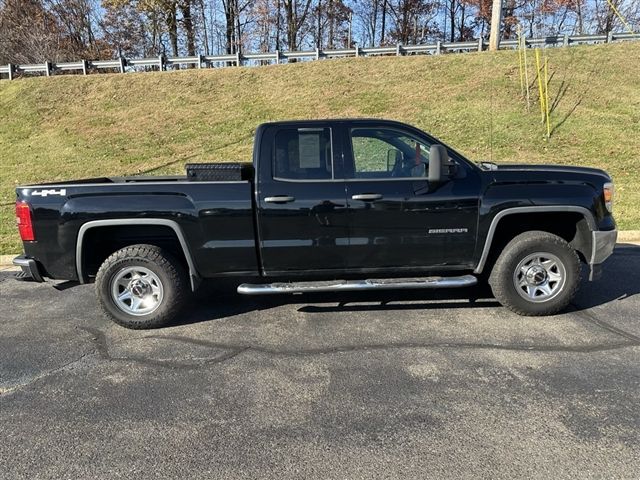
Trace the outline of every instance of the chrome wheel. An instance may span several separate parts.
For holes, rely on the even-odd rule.
[[[558,295],[564,287],[566,280],[566,271],[565,267],[558,257],[552,254],[543,252],[538,252],[526,256],[518,265],[515,270],[513,277],[513,281],[517,291],[522,297],[531,302],[542,303],[550,300]]]
[[[157,275],[150,270],[144,267],[127,267],[120,270],[112,277],[111,286],[111,292],[112,298],[116,306],[124,312],[130,315],[140,316],[149,314],[156,310],[162,302],[164,291],[162,283]]]

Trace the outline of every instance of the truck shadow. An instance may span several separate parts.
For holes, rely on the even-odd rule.
[[[244,296],[235,292],[236,284],[225,281],[221,283],[205,282],[195,296],[192,306],[174,326],[178,326],[223,319],[246,313],[263,311],[286,305],[298,305],[298,312],[315,313],[420,310],[480,308],[493,308],[501,306],[493,297],[490,288],[486,285],[479,285],[471,288],[434,290],[410,290],[366,292],[311,293],[298,295]],[[627,244],[623,244],[616,247],[614,254],[604,265],[602,276],[599,280],[592,282],[585,281],[587,273],[583,273],[581,289],[569,310],[574,311],[581,311],[633,296],[640,292],[640,246]]]
[[[588,309],[631,297],[640,293],[640,254],[640,244],[617,244],[613,255],[604,263],[601,277],[597,280],[592,282],[586,281],[587,273],[583,273],[583,281],[580,289],[572,305],[579,311]]]
[[[451,308],[481,308],[498,307],[499,303],[492,298],[490,289],[486,286],[449,290],[412,290],[364,292],[308,293],[298,295],[286,294],[268,296],[247,296],[238,294],[235,290],[236,284],[203,284],[195,298],[195,306],[187,310],[182,317],[174,326],[179,326],[208,321],[219,320],[246,313],[263,311],[287,305],[298,305],[297,311],[307,313],[333,312],[392,311]]]

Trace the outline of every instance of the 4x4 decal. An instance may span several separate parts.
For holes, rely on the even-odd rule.
[[[50,189],[46,190],[39,190],[32,192],[31,196],[37,196],[46,197],[50,195],[65,196],[66,196],[66,189],[54,190],[56,189]]]

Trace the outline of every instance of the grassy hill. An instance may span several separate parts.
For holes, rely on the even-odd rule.
[[[20,249],[13,216],[14,186],[20,183],[109,175],[182,172],[184,162],[249,159],[254,128],[261,122],[275,119],[358,116],[383,117],[407,122],[427,130],[475,160],[572,164],[601,167],[613,174],[617,189],[616,215],[622,229],[640,229],[640,42],[549,50],[552,138],[546,142],[537,104],[533,103],[529,114],[520,93],[517,53],[511,51],[454,55],[347,59],[253,68],[234,68],[120,75],[66,76],[0,82],[0,253],[14,253]],[[532,94],[535,98],[536,86],[531,68]]]

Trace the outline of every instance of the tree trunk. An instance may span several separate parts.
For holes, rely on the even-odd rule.
[[[489,47],[489,51],[494,51],[498,50],[499,46],[500,36],[500,30],[502,18],[502,0],[493,0],[492,9],[491,25]]]
[[[615,13],[614,9],[611,5],[607,5],[607,9],[605,23],[605,29],[604,33],[608,35],[612,31],[615,18]],[[616,2],[616,0],[612,0],[612,4],[617,7],[618,7],[619,2]]]
[[[382,9],[381,27],[380,46],[384,45],[385,41],[386,16],[387,10],[387,0],[383,0]]]
[[[232,3],[235,0],[227,0],[224,4],[225,21],[226,25],[225,33],[226,43],[226,53],[231,54],[235,53],[234,47],[234,43],[235,19],[235,10]]]
[[[177,16],[177,12],[176,5],[177,4],[173,3],[168,6],[167,15],[166,21],[169,34],[170,44],[172,51],[172,56],[177,57],[179,53],[178,48],[178,37]]]
[[[207,22],[205,10],[204,0],[200,0],[200,6],[203,26],[203,30],[205,49],[205,55],[209,55],[210,53],[209,45],[208,32]]]
[[[317,35],[316,48],[321,50],[322,46],[322,0],[318,0],[317,15]]]
[[[450,0],[449,8],[450,18],[450,41],[453,42],[455,41],[455,4],[456,0]]]
[[[466,10],[465,4],[463,1],[460,6],[461,13],[460,20],[458,27],[459,35],[459,41],[465,41],[465,30],[466,16],[465,18]]]
[[[186,35],[187,43],[187,56],[196,56],[195,40],[195,36],[193,20],[191,16],[191,0],[185,0],[180,6],[183,18],[183,23]]]
[[[333,10],[333,0],[328,0],[328,26],[329,30],[328,35],[328,48],[333,49],[335,45],[334,39],[335,35],[335,27],[334,22],[335,16]]]
[[[234,0],[235,12],[235,17],[236,25],[235,29],[236,51],[237,53],[242,54],[243,48],[242,48],[241,23],[240,12],[238,2],[238,0]]]
[[[281,0],[276,0],[277,4],[276,15],[276,31],[275,46],[276,50],[280,50],[281,25]]]
[[[577,24],[578,30],[578,34],[581,35],[583,34],[583,21],[582,4],[582,0],[578,0],[576,3]]]
[[[373,47],[375,46],[376,31],[379,0],[374,0],[373,11],[373,16],[371,22],[372,35],[371,36],[371,42],[370,46]]]
[[[287,22],[287,37],[288,49],[291,51],[295,51],[297,48],[297,22],[295,13],[294,8],[294,0],[285,1],[286,16]]]

